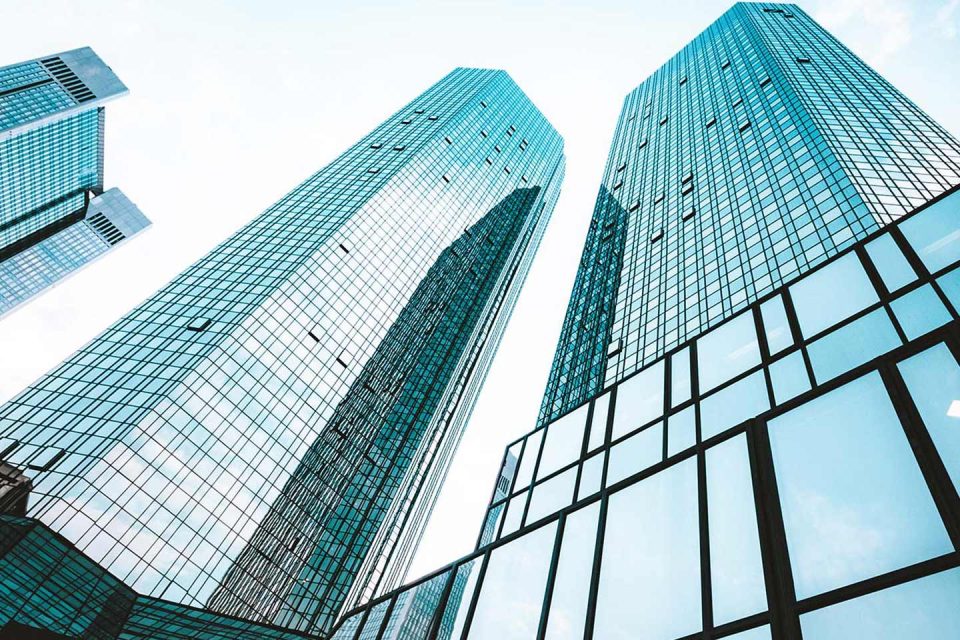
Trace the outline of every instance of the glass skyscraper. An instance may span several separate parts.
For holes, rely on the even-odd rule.
[[[178,637],[166,627],[143,623],[161,609],[176,621],[215,620],[229,637],[230,620],[254,621],[263,637],[296,637],[327,632],[341,611],[400,584],[560,190],[564,167],[563,140],[505,72],[457,68],[60,365],[0,409],[0,458],[32,483],[25,519],[8,521],[11,539],[33,535],[66,540],[71,561],[106,573],[131,604],[119,614],[92,614],[97,619],[120,620],[121,637],[137,637],[135,629],[154,628],[151,637]],[[36,587],[19,587],[16,597],[57,591],[36,579]],[[40,616],[7,615],[16,623],[42,627]],[[33,605],[6,604],[0,611],[41,610]]]
[[[150,225],[149,221],[117,188],[103,192],[104,138],[104,102],[128,93],[125,86],[90,48],[83,48],[0,68],[0,317]]]
[[[429,634],[411,633],[402,640],[628,640],[835,640],[853,638],[960,638],[960,181],[960,144],[794,5],[737,4],[625,98],[537,428],[508,446],[484,524],[477,551],[433,574],[345,615],[334,640],[382,639],[412,596],[436,592]]]

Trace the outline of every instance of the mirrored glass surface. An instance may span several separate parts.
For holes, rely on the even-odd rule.
[[[948,197],[922,211],[899,225],[901,231],[929,271],[934,273],[960,259],[960,199],[956,193]]]
[[[849,324],[817,340],[807,348],[816,381],[821,384],[899,346],[901,342],[885,310],[880,308]]]
[[[701,606],[698,502],[696,460],[688,459],[613,494],[609,498],[595,620],[594,637],[606,640],[672,640],[701,630]]]
[[[756,372],[701,401],[701,438],[705,440],[744,421],[752,418],[769,409],[770,405],[763,370]]]
[[[600,504],[597,502],[570,514],[565,521],[545,636],[545,640],[581,640],[583,635],[596,544],[597,522]]]
[[[610,399],[610,393],[607,392],[595,400],[588,445],[588,451],[592,451],[598,447],[604,444]]]
[[[952,551],[952,547],[893,406],[877,373],[871,373],[768,422],[769,434],[797,598],[812,596]]]
[[[691,406],[669,417],[668,422],[668,457],[687,449],[695,445],[696,441],[695,407]]]
[[[607,485],[609,486],[662,460],[663,452],[663,433],[662,422],[658,422],[618,443],[610,448],[607,475]]]
[[[760,309],[767,343],[770,354],[774,355],[793,345],[794,341],[787,317],[782,297],[777,295],[760,305]]]
[[[766,625],[752,629],[728,636],[724,636],[723,640],[772,640],[772,637],[769,625]]]
[[[556,471],[579,458],[583,441],[589,404],[586,404],[547,426],[546,435],[537,474],[537,478],[542,478]]]
[[[577,499],[582,499],[600,490],[602,481],[604,453],[602,452],[594,455],[584,461],[582,468]]]
[[[775,401],[778,405],[791,399],[810,389],[811,385],[801,351],[796,351],[770,364],[769,368]]]
[[[697,341],[697,351],[699,386],[700,394],[704,393],[760,363],[760,352],[752,313],[746,312],[718,327]]]
[[[532,523],[565,507],[572,503],[578,468],[574,467],[534,486],[532,492],[526,520],[527,523]]]
[[[937,279],[938,284],[952,305],[955,311],[960,312],[960,268],[956,268]]]
[[[893,292],[916,280],[916,274],[891,235],[887,233],[866,244],[865,248],[871,260],[876,268],[888,291]]]
[[[524,491],[509,500],[500,538],[517,530],[520,526],[527,498],[528,492]]]
[[[455,575],[453,584],[445,605],[437,640],[460,640],[463,628],[472,598],[474,593],[483,556],[480,556],[464,563],[459,566]]]
[[[524,488],[530,484],[539,454],[540,446],[544,431],[541,429],[536,431],[527,437],[519,467],[516,476],[514,487],[514,491]]]
[[[806,338],[815,335],[879,301],[877,294],[856,254],[849,253],[809,275],[790,287],[790,293],[802,333]]]
[[[662,415],[664,406],[664,361],[661,360],[628,380],[618,387],[612,431],[613,440],[641,426]]]
[[[891,302],[891,308],[908,340],[913,340],[949,322],[952,318],[950,314],[930,284],[926,284],[909,292]]]
[[[671,356],[671,407],[675,407],[691,398],[691,382],[690,351],[689,347],[686,347]]]

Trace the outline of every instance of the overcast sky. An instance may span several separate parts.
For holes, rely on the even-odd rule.
[[[622,97],[731,5],[726,0],[538,1],[467,2],[193,1],[0,0],[0,14],[9,26],[0,40],[0,66],[85,45],[91,46],[130,88],[130,95],[107,106],[105,187],[119,186],[155,224],[152,229],[0,322],[0,401],[9,398],[75,350],[457,65],[506,69],[566,138],[567,174],[560,199],[411,571],[412,578],[472,551],[505,443],[532,430]],[[955,135],[960,133],[960,0],[817,0],[799,3]]]

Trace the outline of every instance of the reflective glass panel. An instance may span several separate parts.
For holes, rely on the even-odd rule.
[[[953,306],[955,311],[960,312],[960,268],[957,268],[937,279],[937,282],[950,302]]]
[[[855,638],[868,638],[872,640],[901,640],[905,639],[942,640],[960,638],[960,569],[952,569],[831,606],[799,616],[804,640],[849,640]]]
[[[662,460],[663,434],[662,421],[628,438],[610,448],[607,475],[607,485],[609,486]]]
[[[530,640],[535,637],[538,629],[550,561],[553,551],[557,522],[553,522],[526,534],[491,552],[473,617],[467,637],[471,640]]]
[[[760,308],[766,338],[770,354],[774,355],[793,345],[794,341],[789,325],[782,297],[777,295],[763,303]]]
[[[653,420],[662,414],[664,406],[664,361],[662,360],[622,383],[618,388],[612,431],[612,438],[614,439]]]
[[[912,340],[933,330],[949,322],[952,318],[937,294],[928,283],[896,299],[891,302],[891,307],[908,340]]]
[[[808,597],[949,552],[953,549],[880,376],[873,372],[770,421],[769,433],[797,597]]]
[[[816,380],[819,384],[825,382],[899,346],[901,342],[885,310],[881,308],[817,340],[807,348]]]
[[[382,636],[383,640],[425,640],[451,572],[447,571],[398,594]]]
[[[784,357],[769,366],[775,402],[779,404],[791,399],[810,389],[811,386],[801,352],[797,351]]]
[[[580,640],[583,635],[596,542],[597,524],[600,503],[596,502],[570,514],[565,521],[545,636],[546,640]]]
[[[888,290],[892,292],[916,280],[916,274],[890,234],[883,235],[868,243],[865,248],[869,256]]]
[[[941,343],[898,364],[899,369],[944,464],[955,486],[960,490],[960,368],[947,346]]]
[[[929,271],[934,273],[960,259],[960,201],[955,194],[942,200],[900,224],[899,228]]]
[[[704,393],[743,372],[760,363],[760,352],[752,313],[746,312],[715,329],[697,341],[698,372],[700,385],[699,390]]]
[[[527,514],[526,523],[532,523],[565,507],[572,503],[578,468],[574,467],[548,480],[544,481],[533,488]]]
[[[806,337],[813,336],[879,301],[878,297],[858,257],[853,253],[849,253],[809,275],[790,287],[790,292],[802,333]]]
[[[376,640],[379,634],[387,609],[391,603],[389,598],[370,609],[369,613],[356,640]]]
[[[460,640],[463,628],[476,585],[482,559],[482,555],[462,564],[458,567],[451,590],[445,605],[437,640]]]
[[[772,637],[769,625],[766,625],[745,631],[729,636],[725,636],[722,640],[772,640]]]
[[[603,465],[604,454],[601,452],[590,457],[583,463],[578,491],[578,500],[593,494],[600,490],[602,481]]]
[[[595,400],[588,446],[588,451],[591,451],[604,444],[610,397],[609,391]]]
[[[675,407],[691,398],[691,385],[690,352],[689,347],[686,347],[671,356],[671,407]]]
[[[750,466],[745,433],[710,448],[706,453],[706,474],[711,576],[714,620],[715,624],[723,624],[767,609],[764,579]]]
[[[594,638],[606,640],[671,640],[701,630],[701,605],[698,500],[696,462],[692,457],[613,494],[609,498],[603,546],[602,562],[595,618]]]
[[[556,421],[548,425],[537,474],[537,478],[542,478],[567,465],[580,457],[589,405],[586,404]]]
[[[763,370],[756,372],[701,401],[701,438],[705,440],[744,421],[752,418],[769,409],[770,405]]]
[[[691,406],[669,417],[668,422],[668,457],[680,452],[696,445],[695,408]]]
[[[365,611],[360,611],[347,619],[342,623],[335,634],[333,635],[331,640],[353,640],[362,618]]]
[[[504,520],[501,536],[505,536],[515,531],[519,528],[522,518],[528,492],[524,492],[515,496],[509,500],[506,514]]]
[[[530,484],[539,453],[540,445],[543,435],[543,428],[527,437],[519,467],[516,476],[514,491],[524,488]]]

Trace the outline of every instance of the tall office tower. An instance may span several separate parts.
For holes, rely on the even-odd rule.
[[[91,49],[85,48],[0,68],[0,317],[150,225],[149,221],[118,189],[103,192],[104,102],[126,94],[128,90]]]
[[[738,3],[625,99],[546,396],[542,424],[508,447],[497,483],[506,490],[491,501],[483,527],[495,540],[419,582],[346,613],[335,640],[376,639],[411,593],[436,586],[430,637],[442,640],[627,639],[832,640],[838,638],[960,638],[960,225],[960,144],[794,6]],[[473,577],[454,593],[463,572]]]
[[[400,583],[558,194],[564,166],[562,139],[505,72],[460,68],[449,74],[42,379],[0,409],[1,458],[30,477],[32,488],[27,515],[58,534],[140,594],[309,633],[322,633],[333,625],[339,611]]]

